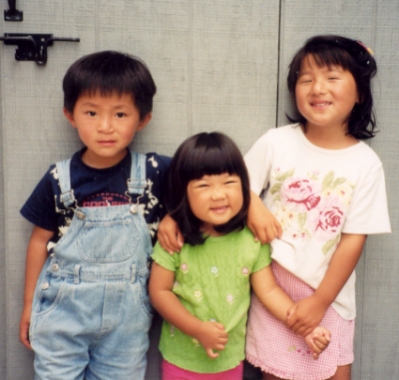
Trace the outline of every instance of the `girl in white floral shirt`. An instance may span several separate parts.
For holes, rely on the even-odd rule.
[[[291,309],[287,323],[278,322],[254,296],[250,311],[246,351],[248,360],[264,372],[264,380],[279,379],[318,380],[324,379],[350,380],[353,357],[354,320],[356,314],[354,269],[362,251],[367,235],[391,232],[387,208],[384,174],[381,162],[372,149],[361,140],[373,138],[375,123],[372,107],[373,103],[370,85],[371,79],[376,74],[376,64],[371,51],[360,42],[338,36],[317,36],[312,38],[296,53],[289,67],[288,87],[295,104],[295,114],[290,120],[295,124],[271,130],[257,140],[245,157],[250,176],[251,188],[256,194],[263,194],[265,204],[281,224],[282,234],[271,242],[274,274],[278,283],[296,303]],[[297,333],[304,336],[320,323],[332,333],[331,343],[317,362],[304,354]]]

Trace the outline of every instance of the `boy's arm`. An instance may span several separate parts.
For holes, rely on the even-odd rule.
[[[265,206],[260,198],[251,190],[251,198],[249,207],[248,211],[247,224],[249,228],[253,233],[256,240],[258,240],[263,244],[267,243],[271,241],[277,237],[281,237],[282,232],[282,228],[280,224],[274,216]]]
[[[280,224],[274,216],[264,205],[262,201],[255,193],[251,191],[251,198],[248,213],[247,224],[257,240],[264,244],[271,241],[275,238],[281,236],[282,232],[282,228]],[[175,252],[179,252],[184,242],[184,239],[175,220],[170,215],[166,215],[162,220],[159,225],[157,237],[162,248],[171,254]]]
[[[47,243],[54,234],[54,232],[46,230],[37,226],[35,226],[31,235],[27,250],[26,261],[25,276],[24,303],[23,310],[20,322],[20,340],[27,348],[32,349],[29,340],[29,329],[33,297],[37,281],[44,264],[47,258],[48,253],[47,248]]]
[[[334,254],[333,255],[326,273],[320,284],[312,296],[303,299],[296,303],[290,311],[287,323],[288,327],[294,332],[303,336],[307,335],[319,324],[327,309],[335,299],[349,278],[355,267],[361,255],[362,251],[367,235],[349,234],[342,234],[340,242]]]
[[[228,337],[221,323],[213,322],[203,322],[189,312],[182,304],[174,293],[172,292],[175,276],[174,272],[166,269],[153,261],[150,278],[149,287],[149,291],[151,302],[154,307],[161,315],[167,321],[184,333],[198,340],[205,349],[210,358],[215,358],[220,355],[212,350],[223,350],[227,342]]]
[[[176,222],[168,213],[161,221],[158,228],[157,238],[162,248],[171,254],[175,252],[180,252],[181,247],[183,246],[184,240],[183,236],[180,231]]]

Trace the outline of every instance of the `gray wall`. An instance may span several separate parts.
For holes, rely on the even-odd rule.
[[[325,33],[343,34],[361,40],[373,48],[380,71],[374,82],[376,109],[380,132],[370,143],[382,159],[385,168],[393,234],[369,238],[358,268],[358,312],[353,380],[390,380],[399,378],[399,314],[399,260],[397,256],[398,204],[398,185],[397,158],[399,130],[394,124],[397,120],[399,42],[399,0],[382,1],[372,0],[267,0],[136,0],[85,0],[19,0],[16,6],[25,13],[23,23],[1,22],[1,33],[51,33],[58,37],[81,37],[81,43],[56,42],[48,51],[48,63],[43,67],[31,62],[18,62],[14,60],[15,47],[0,45],[0,147],[0,364],[0,379],[23,380],[32,378],[32,355],[19,343],[18,330],[22,302],[25,250],[32,227],[19,214],[19,209],[49,165],[55,161],[69,156],[81,146],[76,134],[63,118],[61,82],[65,72],[71,63],[84,54],[106,49],[122,50],[137,55],[147,62],[158,86],[152,122],[135,139],[133,147],[141,152],[154,150],[170,156],[184,138],[198,131],[220,130],[232,136],[244,153],[266,129],[287,123],[283,113],[289,109],[285,80],[288,63],[294,52],[311,35]],[[158,357],[151,351],[149,379],[158,379]],[[8,9],[8,1],[2,0],[2,9]]]

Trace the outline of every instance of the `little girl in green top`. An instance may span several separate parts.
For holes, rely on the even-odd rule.
[[[176,221],[186,241],[179,254],[171,255],[158,244],[155,246],[149,288],[152,303],[165,320],[162,329],[160,348],[163,358],[163,380],[182,378],[211,380],[215,379],[242,380],[242,374],[247,316],[250,300],[250,286],[264,306],[279,320],[286,321],[288,310],[294,303],[276,283],[269,265],[271,261],[269,247],[254,241],[252,234],[245,225],[250,198],[249,181],[245,165],[239,150],[232,140],[220,133],[200,133],[186,140],[178,149],[171,163],[168,181],[168,198],[166,203],[170,214]],[[304,339],[315,358],[327,347],[330,339],[330,332],[322,327],[318,327]]]

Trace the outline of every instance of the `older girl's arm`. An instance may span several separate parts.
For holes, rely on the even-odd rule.
[[[288,311],[295,304],[291,299],[276,282],[275,278],[270,266],[268,266],[256,272],[251,275],[251,283],[253,290],[257,297],[263,305],[271,314],[282,322],[286,323]],[[307,335],[305,340],[308,346],[312,351],[314,359],[318,359],[321,352],[328,347],[331,336],[330,331],[322,327],[318,326]]]
[[[351,234],[342,234],[340,242],[331,260],[325,276],[312,296],[303,299],[298,302],[291,308],[287,325],[294,332],[300,335],[305,336],[316,327],[324,316],[325,312],[335,299],[349,278],[355,267],[361,255],[362,251],[367,235]]]

